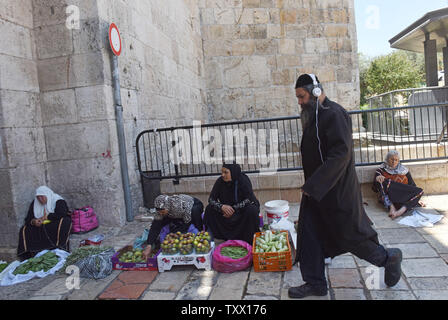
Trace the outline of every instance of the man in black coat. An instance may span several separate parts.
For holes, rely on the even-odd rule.
[[[352,126],[350,117],[344,108],[327,98],[316,76],[305,74],[298,78],[296,85],[296,95],[302,110],[301,115],[303,134],[301,145],[302,162],[304,171],[305,183],[301,188],[303,193],[299,217],[296,260],[300,262],[300,268],[305,284],[299,287],[291,287],[288,292],[291,298],[303,298],[309,296],[327,296],[327,282],[325,276],[325,257],[333,257],[349,252],[379,267],[385,267],[385,282],[389,287],[393,286],[400,280],[402,254],[399,249],[386,249],[379,244],[378,237],[363,207],[361,191],[355,169],[352,134]]]

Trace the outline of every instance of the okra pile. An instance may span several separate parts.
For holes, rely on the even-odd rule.
[[[255,251],[256,253],[277,252],[284,252],[288,251],[287,238],[287,232],[273,232],[268,230],[256,238],[256,244]]]
[[[248,251],[247,249],[240,246],[226,246],[221,249],[220,253],[222,256],[226,256],[233,259],[239,259],[243,258],[248,255]]]

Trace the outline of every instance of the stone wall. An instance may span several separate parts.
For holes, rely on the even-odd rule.
[[[124,123],[134,214],[142,202],[141,187],[135,160],[135,139],[139,132],[145,129],[190,123],[195,118],[202,118],[205,110],[203,87],[201,76],[203,70],[200,46],[200,33],[198,13],[191,1],[122,1],[116,0],[80,1],[75,3],[80,9],[80,28],[71,30],[66,27],[66,8],[72,1],[52,1],[34,0],[34,15],[42,106],[42,114],[48,158],[48,179],[53,188],[68,200],[73,207],[89,204],[95,208],[104,224],[123,225],[125,213],[119,156],[111,71],[111,54],[109,49],[107,32],[110,22],[116,23],[121,33],[123,49],[119,62],[122,101],[124,110]]]
[[[2,1],[0,8],[0,29],[2,36],[0,40],[0,227],[0,247],[17,246],[18,236],[18,226],[23,224],[23,219],[27,211],[36,187],[46,183],[46,152],[44,134],[42,127],[41,108],[39,96],[39,87],[37,65],[35,60],[36,54],[33,32],[33,21],[32,0],[10,1]]]
[[[207,87],[207,100],[210,111],[210,120],[259,118],[295,115],[299,112],[294,90],[295,81],[301,73],[316,73],[328,96],[348,109],[359,108],[359,83],[354,6],[353,0],[215,0],[201,0],[199,4],[201,17]]]
[[[111,55],[108,42],[108,27],[111,22],[116,22],[122,35],[123,51],[119,61],[126,144],[134,214],[143,203],[135,155],[135,138],[143,129],[187,124],[206,117],[204,70],[199,12],[196,1],[182,0],[165,1],[79,0],[8,0],[3,2],[0,11],[0,29],[4,35],[0,41],[0,169],[1,185],[0,246],[16,247],[18,233],[37,186],[47,185],[66,199],[71,208],[92,204],[104,225],[121,225],[125,224],[125,209],[120,168],[111,69]],[[68,28],[67,22],[73,12],[67,11],[69,4],[79,8],[79,28]]]

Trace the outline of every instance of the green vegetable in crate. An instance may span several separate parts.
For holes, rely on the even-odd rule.
[[[142,263],[146,262],[143,256],[142,255],[142,250],[140,249],[132,249],[134,250],[130,250],[123,253],[119,256],[119,260],[120,262],[131,263]]]
[[[222,256],[226,256],[236,260],[236,259],[240,259],[245,257],[248,253],[248,250],[245,248],[238,246],[226,246],[221,249],[220,253]]]
[[[13,272],[14,275],[21,274],[26,274],[31,271],[32,272],[37,272],[42,271],[46,272],[53,268],[59,261],[59,257],[53,252],[49,251],[43,255],[38,257],[28,259],[26,262],[18,266]]]
[[[255,251],[256,253],[275,252],[285,252],[289,251],[287,241],[286,232],[273,232],[268,230],[260,236],[256,238],[256,244]]]

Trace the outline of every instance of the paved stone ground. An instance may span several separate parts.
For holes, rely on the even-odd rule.
[[[253,267],[249,270],[228,274],[212,271],[198,270],[193,266],[174,266],[171,270],[161,273],[154,271],[143,272],[115,271],[107,278],[100,281],[81,279],[80,289],[66,289],[67,275],[55,275],[8,287],[0,287],[0,300],[84,300],[109,299],[172,300],[289,300],[287,292],[289,287],[301,285],[303,281],[298,266],[287,272],[254,272]],[[432,228],[409,228],[391,220],[375,200],[365,199],[367,213],[374,223],[382,244],[388,247],[398,247],[403,251],[402,278],[394,288],[386,288],[383,279],[383,269],[378,269],[350,254],[346,254],[335,258],[325,269],[330,288],[329,293],[326,297],[309,297],[310,300],[409,300],[448,299],[448,194],[439,196],[426,196],[423,200],[428,204],[424,211],[445,215],[444,219]],[[132,244],[135,238],[140,235],[145,228],[149,227],[149,223],[133,222],[122,228],[100,228],[90,234],[104,234],[106,238],[103,244],[113,246],[116,250],[128,244]],[[298,218],[298,204],[290,206],[291,221]],[[78,246],[80,240],[88,236],[72,235],[71,244],[73,248]]]

